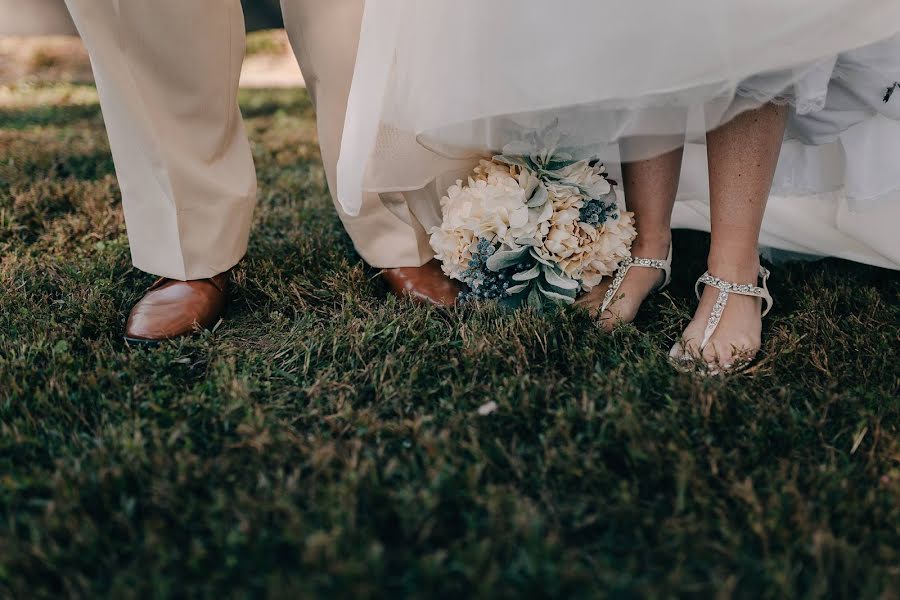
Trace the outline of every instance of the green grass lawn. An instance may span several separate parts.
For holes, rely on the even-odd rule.
[[[490,307],[444,312],[389,298],[376,277],[358,258],[332,210],[319,160],[312,109],[304,91],[244,92],[241,98],[260,176],[259,206],[249,254],[237,270],[229,316],[217,332],[151,349],[126,347],[121,338],[124,319],[152,277],[131,267],[118,189],[95,92],[91,87],[53,86],[5,89],[0,117],[0,598],[187,597],[584,597],[897,598],[900,593],[900,371],[900,277],[895,273],[835,260],[779,266],[774,274],[775,311],[765,324],[762,361],[747,375],[705,381],[671,371],[664,354],[693,309],[692,278],[702,271],[707,235],[677,233],[675,283],[669,292],[652,300],[636,324],[605,336],[583,312],[502,314]],[[495,413],[479,417],[478,408],[490,400],[500,405]]]

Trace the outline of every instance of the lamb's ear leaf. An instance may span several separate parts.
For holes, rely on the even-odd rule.
[[[515,241],[518,244],[522,246],[538,247],[541,244],[537,240],[533,238],[528,238],[523,237],[519,238],[516,238]]]
[[[504,269],[512,267],[520,263],[522,259],[530,251],[530,247],[526,246],[516,250],[504,250],[498,251],[491,255],[485,263],[488,269],[494,272],[498,272]]]
[[[541,257],[536,251],[532,250],[531,253],[532,258],[533,258],[540,263],[548,266],[553,267],[554,265],[553,263]]]
[[[541,183],[536,189],[530,200],[526,203],[529,208],[535,208],[544,206],[549,199],[549,193],[545,186]]]
[[[497,162],[509,165],[522,167],[527,169],[528,164],[524,158],[520,156],[512,155],[507,155],[497,155],[493,157],[493,160]]]
[[[576,157],[583,154],[583,150],[568,146],[564,146],[557,143],[556,149],[553,155],[553,160],[566,161],[570,161],[573,163],[585,160],[583,157],[577,159]],[[561,135],[559,141],[563,141],[563,137]]]
[[[577,296],[577,290],[572,290],[564,289],[549,285],[543,285],[542,287],[548,291],[551,292],[568,297],[574,300]]]
[[[554,287],[566,290],[577,290],[580,284],[575,280],[558,274],[555,268],[544,266],[543,271],[547,283]]]
[[[505,153],[503,154],[494,156],[493,160],[497,162],[526,169],[527,170],[535,173],[538,169],[534,162],[527,156]]]
[[[536,287],[540,292],[543,295],[552,301],[564,304],[574,304],[574,298],[545,289],[538,283]]]
[[[522,284],[508,288],[506,293],[510,296],[514,296],[521,293],[526,291],[530,286],[532,282],[527,282]]]
[[[561,170],[579,162],[579,161],[572,159],[568,159],[561,155],[554,155],[551,161],[544,165],[544,170],[551,172],[555,172]]]
[[[536,263],[533,267],[527,271],[522,272],[512,275],[512,279],[515,281],[529,281],[540,276],[542,271],[540,263]]]
[[[539,312],[543,312],[544,299],[539,287],[540,286],[533,286],[528,296],[527,300],[528,306],[529,306]]]

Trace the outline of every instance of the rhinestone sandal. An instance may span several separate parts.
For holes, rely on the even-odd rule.
[[[671,270],[673,250],[670,243],[667,258],[663,260],[634,257],[629,257],[620,262],[610,286],[606,292],[598,314],[602,315],[612,305],[617,293],[623,282],[629,270],[633,267],[651,268],[663,271],[660,278],[660,282],[655,285],[650,294],[658,293],[665,289],[671,282]]]
[[[701,286],[706,285],[719,289],[719,293],[710,315],[699,350],[701,354],[708,345],[720,322],[730,295],[734,294],[762,298],[764,305],[761,317],[765,317],[773,307],[774,301],[767,287],[767,282],[771,271],[761,266],[759,270],[759,277],[762,282],[762,288],[749,284],[738,284],[722,280],[711,275],[708,271],[698,279],[695,285],[695,292],[699,301],[701,297]],[[676,369],[685,372],[694,372],[698,362],[695,358],[686,354],[681,343],[676,343],[672,348],[669,355],[670,361]],[[742,361],[742,364],[721,366],[705,362],[705,373],[709,375],[738,372],[748,367],[751,361]]]

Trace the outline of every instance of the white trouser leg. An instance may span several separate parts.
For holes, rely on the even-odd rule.
[[[237,103],[237,90],[244,49],[244,21],[239,0],[65,0],[90,53],[121,190],[134,266],[151,273],[182,280],[206,278],[229,269],[241,259],[246,250],[256,196],[256,180],[252,158]]]

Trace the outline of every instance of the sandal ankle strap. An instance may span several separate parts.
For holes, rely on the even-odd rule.
[[[767,316],[775,303],[766,285],[771,272],[764,267],[760,266],[759,277],[763,283],[761,287],[750,284],[739,284],[723,280],[713,276],[707,271],[696,281],[695,290],[698,300],[701,298],[701,285],[707,285],[719,289],[720,291],[708,321],[703,340],[700,346],[701,350],[706,347],[718,326],[730,295],[734,294],[760,298],[764,301],[763,317]]]
[[[665,276],[662,284],[657,285],[651,293],[661,291],[668,286],[671,281],[671,271],[673,251],[672,243],[670,244],[667,256],[665,260],[636,257],[627,257],[620,262],[614,276],[613,280],[604,297],[600,310],[601,314],[607,310],[612,303],[628,272],[633,267],[651,268],[663,271]]]

